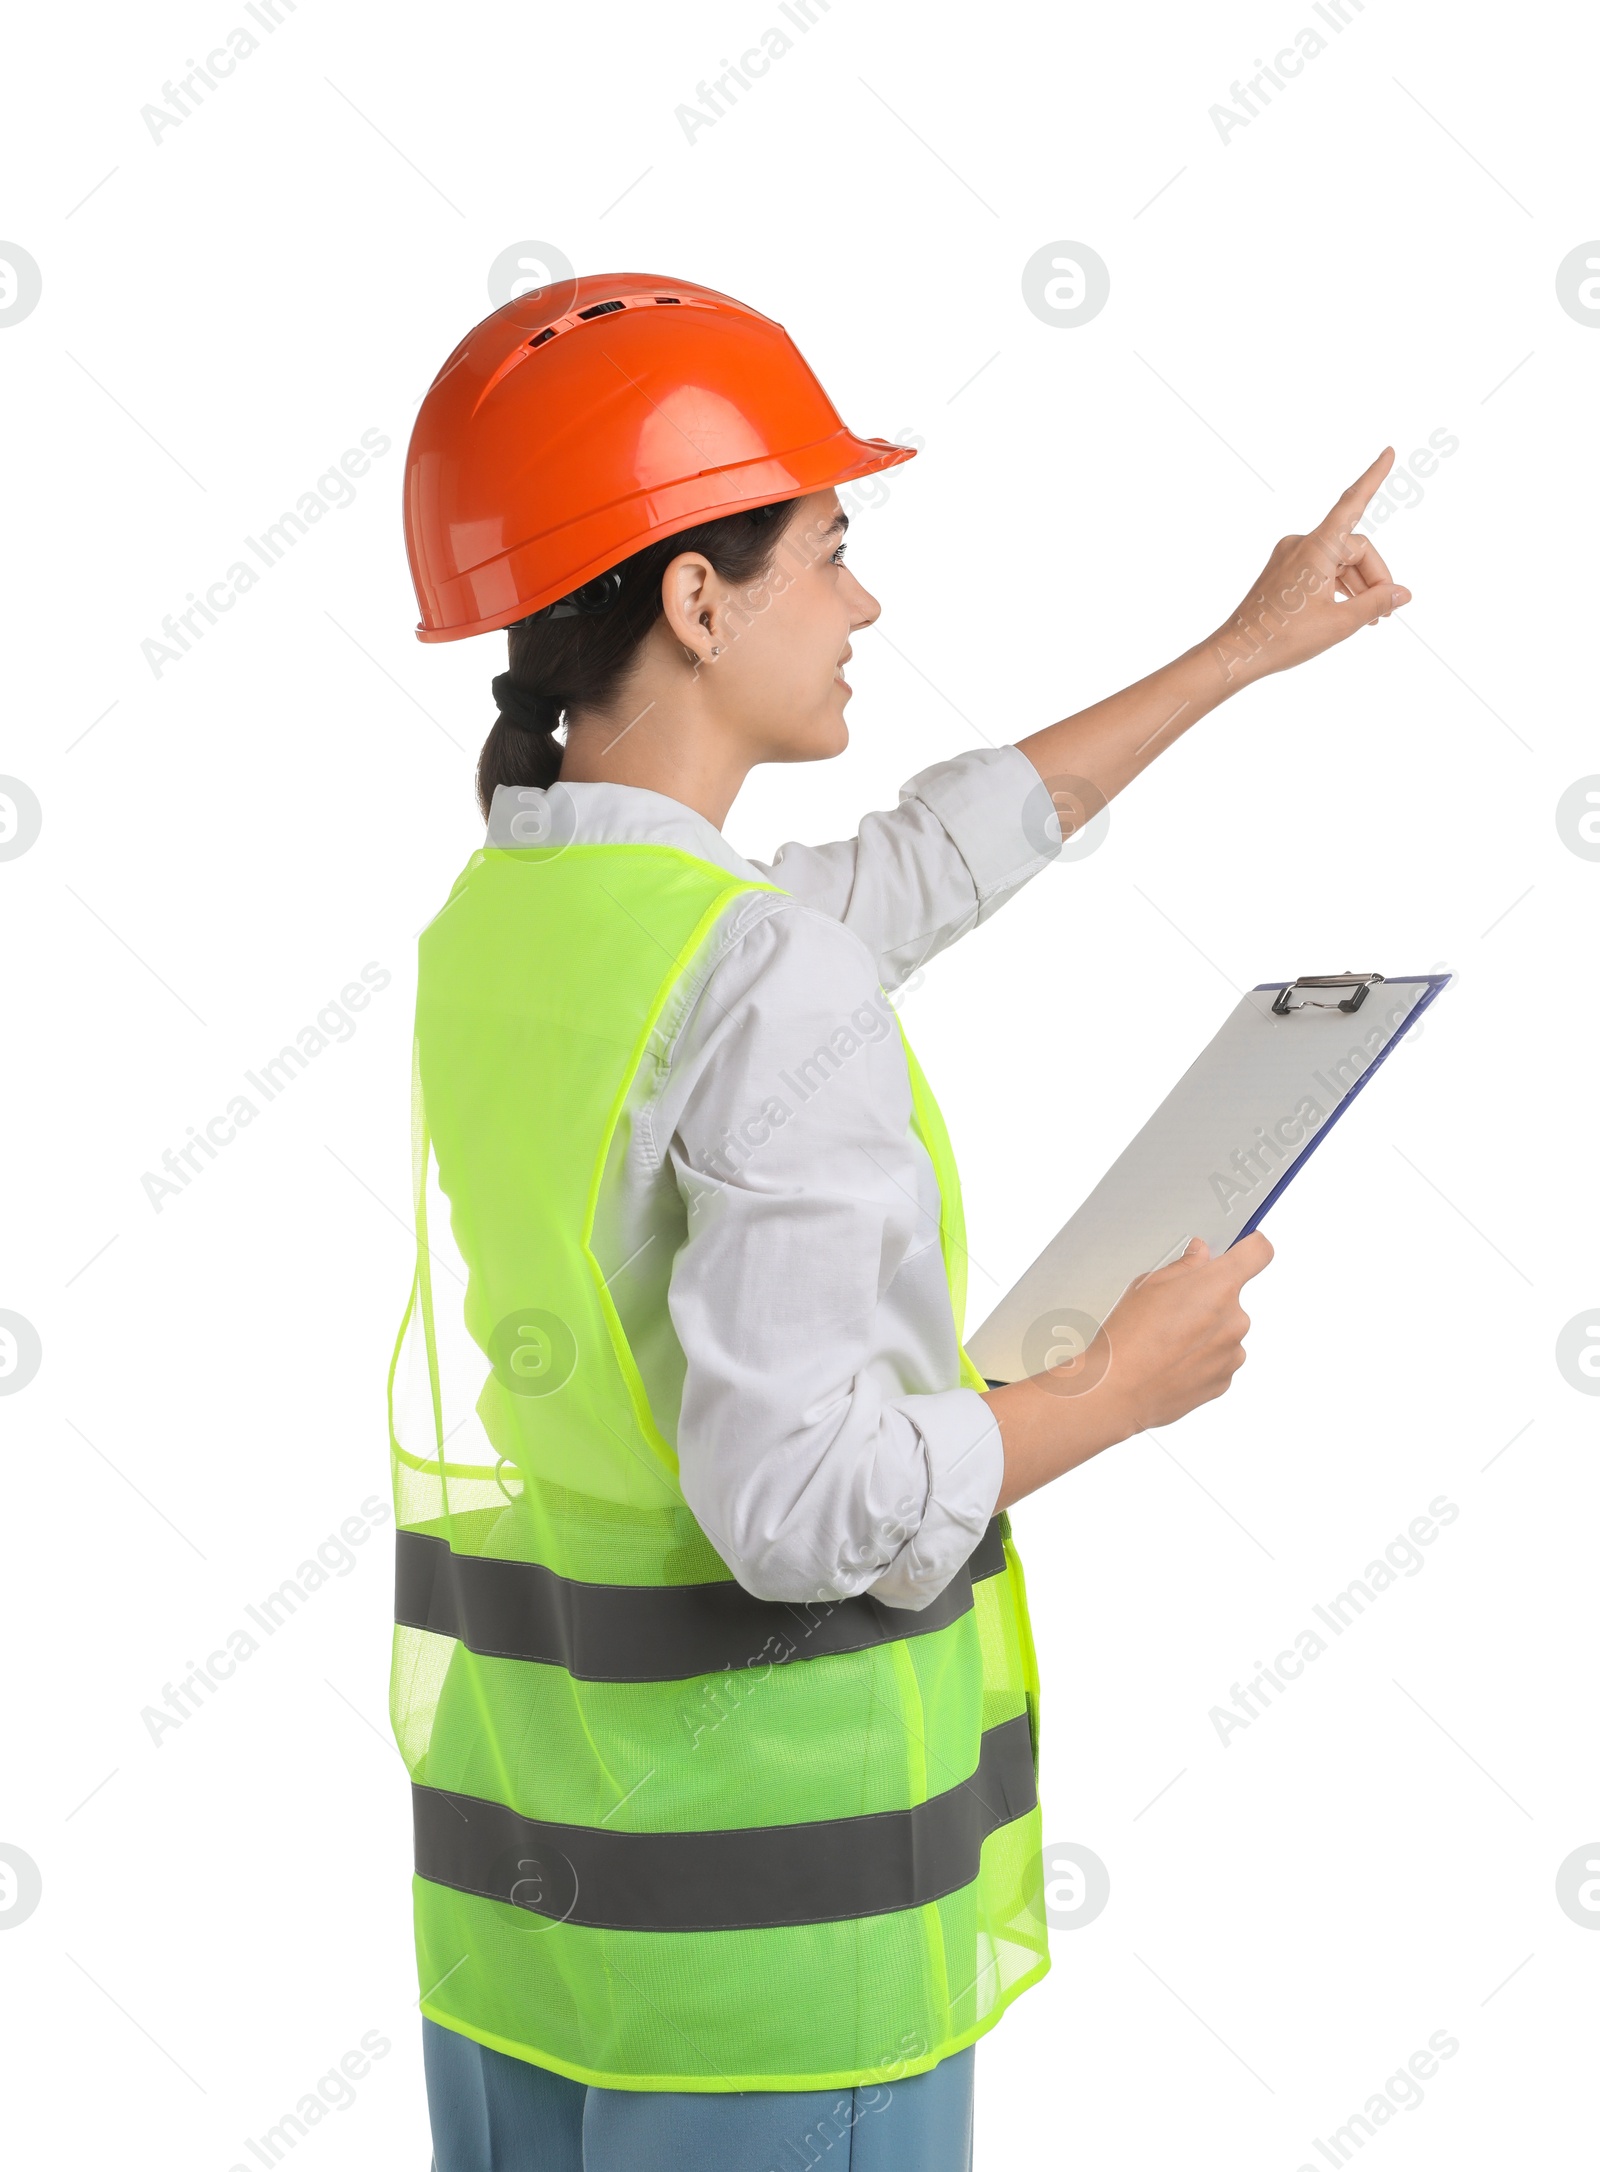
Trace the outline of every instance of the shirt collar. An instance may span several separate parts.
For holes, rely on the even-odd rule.
[[[485,844],[503,846],[572,842],[599,843],[646,843],[671,847],[710,862],[746,880],[771,881],[770,872],[738,854],[715,825],[689,806],[649,789],[606,782],[558,782],[548,788],[499,785],[493,796]]]

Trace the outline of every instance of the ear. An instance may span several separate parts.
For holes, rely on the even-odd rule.
[[[708,660],[712,643],[712,615],[721,585],[710,561],[702,553],[686,552],[670,561],[662,577],[663,616],[675,640],[701,660]]]

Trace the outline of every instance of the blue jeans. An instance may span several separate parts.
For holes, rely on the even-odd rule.
[[[593,2088],[489,2048],[424,2018],[424,2055],[435,2172],[804,2172],[971,2172],[974,2050],[969,2047],[922,2074],[875,2087],[803,2093],[659,2093]]]

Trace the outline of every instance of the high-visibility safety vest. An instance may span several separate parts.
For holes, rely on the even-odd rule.
[[[420,939],[415,1062],[417,1271],[390,1381],[398,1559],[392,1721],[413,1782],[416,1934],[422,2013],[481,2043],[593,2085],[671,2091],[844,2088],[924,2070],[977,2038],[1048,1968],[1037,1796],[1037,1679],[1021,1569],[1002,1514],[936,1601],[916,1612],[871,1599],[782,1604],[745,1593],[694,1519],[590,1240],[602,1176],[636,1075],[673,990],[728,908],[755,884],[679,849],[646,843],[486,845]],[[907,1046],[914,1126],[939,1178],[942,1242],[959,1338],[966,1277],[960,1189],[943,1119]],[[400,1418],[408,1359],[421,1422]],[[963,1352],[961,1383],[985,1385]]]

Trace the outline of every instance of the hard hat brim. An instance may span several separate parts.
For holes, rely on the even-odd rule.
[[[730,514],[815,493],[902,464],[915,456],[916,448],[881,439],[863,439],[844,429],[810,446],[731,465],[636,493],[518,544],[460,575],[438,594],[445,623],[416,625],[416,638],[425,643],[447,642],[502,629],[594,579],[647,544]],[[535,569],[555,561],[563,568],[558,581],[540,583]]]

